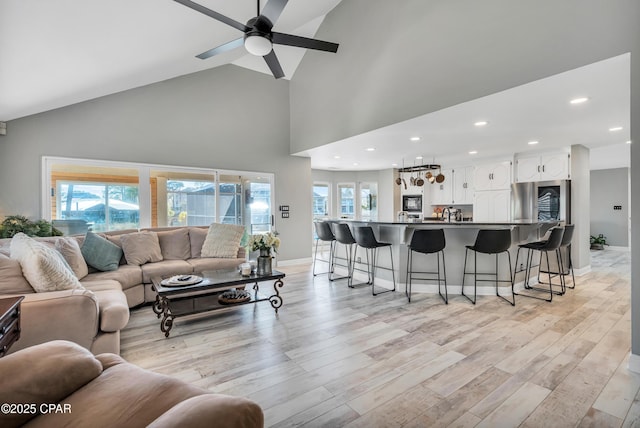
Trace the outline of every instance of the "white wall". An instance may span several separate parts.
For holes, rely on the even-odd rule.
[[[12,121],[8,125],[8,135],[0,139],[0,215],[21,214],[34,218],[40,218],[40,175],[41,157],[45,155],[226,169],[275,173],[275,205],[290,205],[290,219],[281,219],[276,209],[276,225],[283,243],[279,253],[280,260],[310,257],[311,237],[308,233],[311,215],[311,193],[298,190],[312,186],[309,159],[289,156],[289,84],[286,80],[276,81],[272,77],[234,66],[226,66],[181,77]]]

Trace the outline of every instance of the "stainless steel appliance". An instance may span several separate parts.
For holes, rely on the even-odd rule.
[[[422,195],[402,195],[402,210],[408,213],[422,213]]]
[[[558,180],[556,181],[550,181],[519,183],[512,184],[512,218],[515,220],[559,221],[567,223],[571,222],[571,180]]]
[[[571,223],[571,180],[558,180],[554,181],[536,182],[537,210],[537,219],[540,221],[562,221],[566,223]]]

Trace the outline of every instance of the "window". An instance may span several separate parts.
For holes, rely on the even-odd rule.
[[[116,162],[43,157],[43,196],[43,218],[57,221],[56,226],[68,234],[83,233],[90,228],[94,231],[103,231],[151,227],[207,225],[214,222],[245,225],[250,233],[269,232],[272,226],[272,198],[273,174],[244,172],[236,173],[199,168],[173,167]],[[76,227],[78,222],[82,222],[82,227]]]
[[[355,209],[355,188],[354,184],[348,183],[350,184],[338,184],[338,195],[339,217],[343,219],[354,219]]]
[[[313,188],[313,205],[312,210],[313,220],[319,220],[324,218],[329,217],[329,185],[324,183],[314,183]]]
[[[377,214],[377,183],[360,183],[360,211],[359,215],[361,220],[370,221],[376,221],[378,217]]]

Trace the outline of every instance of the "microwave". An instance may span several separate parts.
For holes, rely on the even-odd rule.
[[[422,195],[402,195],[402,210],[406,212],[422,212]]]

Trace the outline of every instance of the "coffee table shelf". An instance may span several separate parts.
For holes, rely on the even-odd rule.
[[[167,338],[173,326],[174,319],[178,317],[192,315],[219,310],[236,306],[268,301],[277,313],[283,302],[278,289],[283,288],[285,274],[275,270],[269,275],[259,275],[253,274],[247,277],[243,276],[236,270],[229,270],[225,271],[205,271],[193,274],[203,277],[203,281],[196,284],[175,287],[162,285],[162,280],[167,277],[152,277],[152,287],[156,294],[156,299],[153,305],[153,310],[158,318],[162,318],[160,328]],[[247,290],[252,298],[248,301],[229,303],[220,303],[217,298],[225,291],[250,285],[252,290]],[[260,291],[260,283],[273,281],[274,294],[268,294]]]

